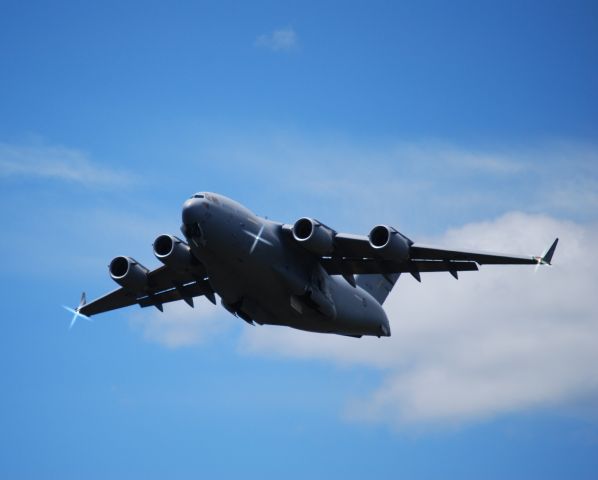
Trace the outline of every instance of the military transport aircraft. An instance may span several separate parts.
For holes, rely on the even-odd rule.
[[[110,276],[121,287],[87,304],[84,293],[77,309],[66,308],[74,314],[71,327],[79,317],[87,318],[100,313],[136,304],[142,307],[154,306],[162,311],[164,303],[182,300],[193,308],[195,297],[204,296],[215,305],[217,293],[224,308],[249,323],[282,325],[308,331],[353,336],[390,336],[390,326],[382,305],[401,273],[410,273],[418,282],[423,272],[448,272],[457,280],[459,271],[478,271],[478,265],[493,264],[550,264],[557,244],[557,238],[543,256],[518,256],[438,248],[417,244],[391,226],[383,225],[374,226],[367,236],[340,233],[313,218],[301,218],[292,225],[280,223],[259,217],[242,205],[226,197],[214,193],[202,192],[192,196],[183,204],[181,229],[186,241],[167,234],[158,236],[153,243],[154,254],[163,265],[151,271],[129,256],[117,256],[109,265]]]

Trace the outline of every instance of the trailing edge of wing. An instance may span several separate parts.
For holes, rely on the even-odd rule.
[[[81,307],[78,311],[83,315],[90,316],[109,311],[137,304],[142,307],[155,306],[160,308],[162,304],[181,300],[185,300],[188,304],[192,306],[192,298],[204,295],[212,302],[213,292],[207,280],[201,280],[189,284],[175,287],[153,293],[142,293],[136,294],[129,292],[123,288],[118,289],[103,296]]]
[[[80,307],[78,311],[84,315],[90,316],[109,311],[137,304],[143,306],[154,305],[160,309],[162,303],[166,303],[182,299],[192,306],[192,297],[203,295],[207,295],[211,302],[214,297],[211,287],[208,291],[209,284],[205,280],[206,272],[202,265],[196,266],[193,271],[177,271],[163,265],[149,272],[147,288],[142,292],[133,292],[124,288],[117,289]]]
[[[477,271],[478,267],[476,263],[472,261],[430,261],[424,260],[401,262],[395,262],[376,259],[344,259],[326,258],[321,260],[322,265],[329,275],[383,274],[402,273],[441,272]]]
[[[206,279],[201,281],[175,288],[155,294],[140,298],[137,302],[141,307],[156,306],[166,303],[182,300],[186,300],[205,295],[209,295],[213,290]],[[192,303],[187,302],[191,307]]]
[[[496,253],[473,251],[466,251],[447,249],[416,244],[412,244],[410,252],[411,258],[417,260],[434,260],[457,261],[473,261],[480,265],[489,264],[537,264],[539,257],[529,256],[519,256]]]

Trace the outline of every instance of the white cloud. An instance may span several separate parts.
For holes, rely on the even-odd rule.
[[[254,46],[268,49],[274,51],[290,51],[298,47],[298,39],[297,35],[292,27],[288,27],[275,30],[272,33],[259,35],[254,42]]]
[[[412,423],[437,424],[460,423],[533,408],[561,405],[598,393],[598,349],[595,342],[598,337],[598,272],[593,251],[598,243],[598,228],[541,216],[512,213],[490,222],[472,224],[447,232],[435,244],[520,253],[540,253],[557,234],[561,239],[552,268],[515,267],[485,266],[477,273],[463,273],[457,282],[447,274],[426,274],[420,285],[407,275],[401,278],[385,305],[393,331],[390,339],[363,338],[359,340],[313,334],[273,327],[245,331],[242,344],[244,351],[261,354],[326,359],[346,365],[364,365],[380,369],[385,375],[381,386],[359,399],[348,399],[347,415],[354,419],[388,422],[396,426]]]
[[[91,186],[117,186],[131,183],[132,179],[131,175],[124,172],[120,172],[100,166],[90,160],[87,154],[79,150],[58,146],[23,146],[0,143],[0,177],[35,177],[73,182]]]
[[[281,133],[268,136],[254,134],[250,137],[237,137],[234,142],[221,140],[217,146],[202,152],[202,158],[210,158],[215,162],[233,162],[241,169],[246,169],[246,182],[256,178],[260,189],[273,189],[272,195],[285,194],[285,202],[278,206],[268,206],[270,214],[280,215],[280,220],[291,221],[298,215],[313,215],[340,228],[362,229],[371,227],[373,214],[376,222],[389,222],[411,231],[435,229],[440,231],[438,226],[523,209],[529,212],[548,212],[555,216],[572,216],[578,220],[598,219],[596,184],[598,176],[598,145],[575,142],[548,141],[532,145],[508,147],[470,147],[429,139],[408,142],[385,139],[365,142],[333,134],[307,138],[291,133]],[[264,186],[264,177],[273,180]]]
[[[130,318],[130,324],[133,329],[140,331],[146,340],[171,348],[183,347],[200,344],[217,334],[228,329],[231,324],[223,313],[222,309],[212,304],[204,298],[195,298],[195,308],[191,308],[184,302],[165,304],[163,313],[155,309],[151,311],[145,309],[133,313]]]
[[[447,274],[425,274],[421,286],[408,276],[402,277],[386,304],[393,331],[391,339],[354,339],[306,333],[285,328],[266,327],[245,330],[240,347],[248,353],[323,359],[345,365],[356,365],[379,369],[385,377],[378,388],[360,398],[347,399],[347,416],[402,425],[406,423],[460,423],[526,409],[566,404],[598,393],[598,347],[598,302],[595,292],[598,282],[594,248],[598,241],[598,227],[539,215],[512,213],[491,221],[471,224],[445,232],[437,238],[415,240],[449,246],[533,254],[540,253],[557,234],[561,239],[553,268],[507,267],[482,267],[479,273],[463,273],[458,283]],[[566,212],[580,212],[595,204],[596,147],[571,144],[507,152],[465,149],[432,142],[368,146],[335,140],[309,143],[281,137],[268,144],[230,142],[238,146],[209,152],[211,157],[233,158],[240,166],[247,165],[262,184],[264,171],[277,178],[276,187],[301,200],[302,215],[322,205],[331,205],[329,213],[334,222],[341,218],[344,207],[351,222],[371,225],[377,221],[396,223],[403,204],[403,213],[414,210],[432,228],[428,214],[440,206],[455,216],[466,207],[482,213],[490,200],[496,200],[503,209],[513,205],[527,205],[526,198],[540,210],[549,205],[559,205]],[[173,348],[201,343],[227,326],[228,314],[199,299],[195,311],[182,303],[165,307],[165,314],[146,310],[135,313],[130,324],[148,340]],[[472,172],[485,175],[484,182],[462,180]],[[545,158],[546,168],[534,172],[538,157]],[[273,206],[288,215],[288,203]],[[491,183],[498,176],[505,181],[497,186]],[[515,181],[521,182],[511,188],[504,187]],[[579,194],[572,202],[570,192]],[[322,203],[322,198],[338,200]]]

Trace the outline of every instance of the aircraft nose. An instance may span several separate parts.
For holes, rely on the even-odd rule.
[[[182,212],[182,218],[183,224],[192,224],[198,221],[200,217],[201,208],[204,200],[199,198],[192,197],[186,201],[183,205]]]

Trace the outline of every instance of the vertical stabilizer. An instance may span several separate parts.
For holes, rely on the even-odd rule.
[[[382,305],[398,279],[401,273],[394,273],[392,274],[362,274],[357,276],[356,280],[356,284],[371,295]]]

